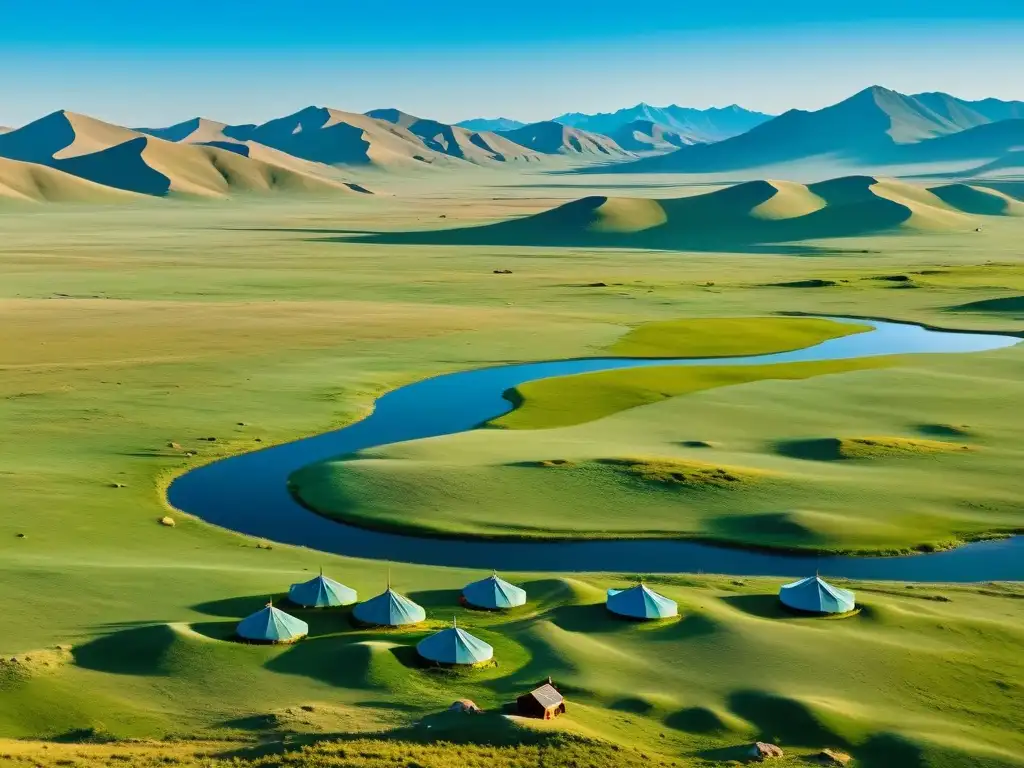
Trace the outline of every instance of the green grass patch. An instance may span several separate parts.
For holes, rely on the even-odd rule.
[[[794,350],[816,345],[827,340],[870,330],[870,326],[837,322],[818,318],[742,317],[738,318],[694,318],[648,323],[632,330],[612,346],[609,351],[618,356],[647,358],[668,357],[723,357],[768,354]]]
[[[897,458],[932,455],[967,451],[972,449],[969,445],[952,443],[938,440],[880,436],[876,437],[821,438],[815,439],[789,441],[780,444],[779,449],[782,454],[796,458],[824,461],[859,459]]]
[[[768,473],[743,468],[718,466],[709,464],[678,459],[649,457],[597,459],[597,463],[609,466],[627,475],[646,482],[672,486],[681,486],[691,488],[721,488],[759,481],[769,477]]]
[[[695,392],[765,380],[798,380],[824,375],[877,368],[892,364],[892,358],[879,357],[853,360],[822,361],[746,366],[697,367],[665,366],[618,370],[561,377],[526,383],[509,391],[505,396],[515,404],[514,410],[490,422],[489,426],[511,429],[542,429],[572,426],[603,418],[626,410]]]

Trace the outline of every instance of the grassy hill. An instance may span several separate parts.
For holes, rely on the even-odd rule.
[[[579,199],[538,214],[481,226],[414,232],[387,233],[368,238],[372,242],[466,245],[517,245],[521,246],[686,249],[712,250],[895,232],[970,232],[984,223],[968,214],[1014,215],[1019,208],[1000,193],[982,188],[941,186],[931,189],[890,179],[867,176],[852,176],[806,185],[786,181],[762,180],[742,183],[711,192],[672,199],[593,196]]]
[[[393,245],[338,240],[337,231],[420,228],[446,214],[452,227],[536,212],[574,193],[557,187],[482,194],[476,177],[442,195],[413,179],[401,198],[297,200],[281,195],[199,207],[170,200],[132,210],[63,208],[4,212],[0,254],[0,498],[0,610],[9,619],[0,638],[0,736],[0,761],[46,765],[195,761],[186,751],[289,765],[405,763],[538,762],[527,738],[512,746],[420,747],[409,731],[463,695],[492,710],[550,673],[565,689],[571,710],[552,727],[588,742],[545,751],[546,765],[564,756],[582,766],[643,762],[703,766],[725,763],[754,738],[778,739],[797,766],[824,745],[844,749],[870,768],[965,765],[1020,766],[1021,590],[1011,585],[941,586],[853,583],[864,609],[851,619],[819,622],[779,615],[772,597],[781,580],[705,576],[650,578],[651,585],[680,601],[681,620],[655,628],[611,621],[600,606],[606,587],[627,585],[637,574],[502,574],[528,587],[532,604],[507,618],[458,608],[456,591],[480,571],[389,564],[395,586],[424,604],[439,625],[457,614],[460,626],[493,640],[501,665],[478,676],[440,675],[408,665],[408,648],[425,630],[379,634],[351,627],[345,615],[312,615],[313,638],[291,648],[246,647],[223,640],[237,620],[320,568],[368,596],[381,588],[389,565],[237,536],[167,509],[161,495],[169,477],[204,462],[341,426],[361,416],[382,391],[440,372],[513,361],[599,354],[640,326],[692,317],[759,317],[786,310],[894,317],[983,329],[1020,330],[1017,315],[988,309],[952,314],[948,308],[1024,293],[1017,217],[987,218],[984,232],[858,237],[806,259],[755,253]],[[520,476],[532,487],[512,512],[582,476],[568,509],[596,499],[595,509],[644,507],[657,492],[677,501],[689,491],[676,485],[646,491],[664,466],[600,463],[595,468],[493,466],[488,460],[679,458],[699,477],[710,463],[758,479],[748,487],[706,489],[709,498],[739,511],[729,531],[805,544],[853,534],[874,546],[898,546],[904,523],[938,541],[949,518],[940,495],[968,501],[953,511],[974,526],[996,524],[1020,497],[1020,350],[918,359],[911,365],[707,390],[572,427],[569,441],[546,442],[562,430],[481,430],[472,444],[413,445],[431,481],[403,500],[410,509],[445,481],[455,501],[486,492],[484,511]],[[790,457],[792,440],[880,437],[970,443],[970,452],[825,460]],[[781,480],[816,499],[798,506],[733,504]],[[870,515],[851,517],[845,505],[871,487]],[[579,438],[602,450],[584,458]]]

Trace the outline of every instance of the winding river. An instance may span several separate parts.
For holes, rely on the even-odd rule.
[[[1022,341],[1018,337],[930,330],[916,325],[834,318],[873,326],[870,331],[827,341],[801,350],[768,355],[711,359],[651,359],[593,358],[505,365],[440,375],[396,389],[378,399],[371,416],[333,432],[221,460],[197,468],[177,478],[167,490],[172,506],[220,527],[282,543],[355,557],[432,565],[515,571],[609,571],[629,573],[718,573],[742,575],[803,576],[817,568],[824,574],[855,578],[910,581],[979,581],[1024,579],[1024,536],[968,544],[957,549],[934,554],[893,557],[800,556],[722,547],[681,540],[628,540],[528,542],[414,537],[359,528],[333,521],[306,510],[292,498],[285,483],[292,472],[311,463],[372,447],[470,430],[512,409],[503,392],[524,382],[553,377],[622,368],[674,365],[687,366],[744,365],[844,359],[896,354],[977,352],[1007,347]]]

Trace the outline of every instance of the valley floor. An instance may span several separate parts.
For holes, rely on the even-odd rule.
[[[475,675],[440,677],[407,664],[406,649],[430,627],[390,634],[354,630],[342,614],[314,618],[312,638],[289,649],[225,643],[233,623],[320,569],[369,596],[383,588],[389,565],[256,541],[202,524],[167,508],[163,494],[169,479],[204,461],[336,428],[365,414],[381,392],[438,372],[509,362],[605,354],[640,325],[698,317],[753,317],[789,312],[894,318],[954,328],[1019,332],[1024,326],[1020,220],[993,220],[983,232],[871,236],[759,253],[358,243],[347,231],[397,232],[492,221],[534,213],[582,193],[543,178],[539,189],[481,173],[448,187],[407,189],[401,198],[148,205],[135,209],[56,208],[0,213],[0,467],[0,608],[7,619],[0,641],[0,737],[50,740],[199,738],[222,756],[220,743],[280,738],[283,733],[399,740],[462,695],[493,711],[549,674],[563,687],[572,707],[556,725],[577,765],[621,765],[639,749],[673,765],[715,764],[756,738],[775,739],[795,756],[840,747],[868,766],[1024,766],[1020,701],[1024,694],[1024,594],[1017,585],[934,586],[855,583],[863,610],[847,620],[819,621],[781,616],[772,597],[781,581],[698,575],[650,580],[680,603],[681,620],[654,628],[610,621],[601,605],[605,588],[627,584],[636,574],[581,575],[567,580],[528,571],[505,576],[528,585],[532,601],[522,613],[493,618],[456,608],[456,590],[479,573],[391,563],[394,585],[424,604],[435,627],[452,617],[494,642],[500,665]],[[363,475],[350,492],[368,513],[425,517],[444,496],[452,507],[431,523],[452,531],[495,522],[523,530],[550,523],[560,494],[606,518],[631,500],[669,518],[660,488],[633,495],[605,471],[509,467],[512,461],[666,455],[668,442],[676,459],[788,475],[775,507],[757,486],[676,497],[674,529],[702,528],[739,543],[817,549],[897,550],[1021,528],[1022,347],[997,352],[899,359],[884,367],[790,381],[763,381],[664,398],[653,404],[601,412],[556,430],[494,429],[382,450],[402,471]],[[99,746],[14,741],[0,746],[0,765],[97,764],[150,748],[126,743]],[[458,758],[535,765],[539,747],[507,747],[492,735],[468,738]],[[253,765],[399,765],[368,741],[357,759],[326,754],[276,761],[245,753]],[[146,760],[196,762],[192,744],[147,752]],[[456,759],[439,747],[400,753],[425,767]],[[868,457],[858,438],[919,441]],[[971,444],[964,456],[918,449],[928,441]],[[639,179],[615,177],[641,195],[665,196]],[[570,447],[597,443],[609,450],[576,458]],[[594,519],[567,515],[558,524],[580,528]]]

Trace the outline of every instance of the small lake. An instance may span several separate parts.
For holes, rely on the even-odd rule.
[[[306,510],[289,495],[286,483],[292,472],[311,463],[373,447],[470,430],[512,409],[503,392],[526,382],[553,377],[624,368],[674,365],[685,366],[746,365],[846,359],[898,354],[982,352],[1011,346],[1022,341],[1017,337],[931,330],[911,324],[831,318],[873,326],[872,330],[791,352],[747,357],[684,359],[592,358],[505,365],[439,375],[397,389],[378,398],[371,416],[339,430],[222,460],[195,469],[174,480],[168,491],[169,502],[176,508],[212,524],[263,539],[360,558],[507,571],[663,573],[714,573],[744,575],[803,576],[819,568],[823,574],[868,579],[919,581],[1024,580],[1024,537],[970,544],[951,551],[925,555],[877,558],[789,555],[714,546],[686,541],[634,540],[530,542],[424,538],[368,530],[333,521]]]

